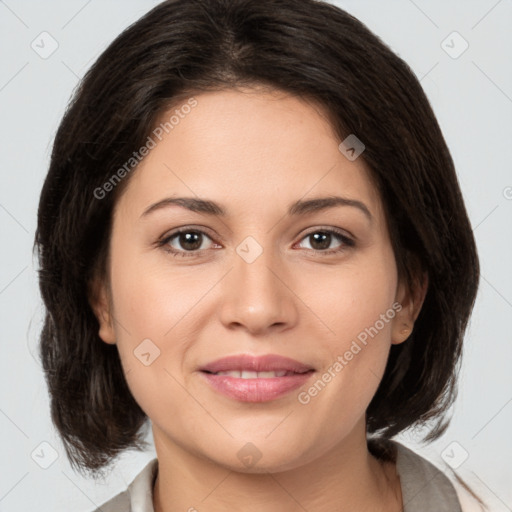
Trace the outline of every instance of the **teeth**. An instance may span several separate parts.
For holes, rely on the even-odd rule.
[[[240,373],[240,377],[243,379],[253,379],[258,378],[258,372],[250,371],[241,371]]]
[[[217,372],[216,375],[222,375],[231,377],[235,377],[240,378],[240,371],[220,371],[222,372]]]
[[[258,372],[258,377],[263,378],[281,377],[285,375],[288,372],[284,371],[268,371],[264,372]]]
[[[289,373],[286,371],[266,371],[262,372],[248,371],[222,371],[215,374],[220,375],[232,377],[245,379],[268,378],[282,377]]]

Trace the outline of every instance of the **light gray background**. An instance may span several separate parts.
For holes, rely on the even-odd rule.
[[[417,434],[409,433],[399,439],[448,472],[448,465],[460,465],[457,470],[490,504],[492,512],[512,511],[512,348],[510,329],[512,306],[512,171],[512,2],[508,0],[451,1],[403,0],[390,1],[348,0],[334,2],[363,21],[412,67],[427,92],[453,156],[478,245],[482,268],[480,291],[467,337],[458,398],[452,423],[443,438],[425,448],[417,444]],[[37,510],[41,512],[88,511],[122,489],[155,453],[128,453],[121,458],[115,472],[104,483],[85,480],[71,470],[50,418],[46,387],[36,354],[37,340],[42,318],[37,283],[36,262],[31,253],[39,193],[47,170],[52,140],[70,94],[94,59],[128,25],[158,3],[150,0],[101,1],[97,0],[0,1],[0,141],[0,220],[2,249],[0,271],[1,376],[0,419],[1,437],[0,508],[2,512]],[[43,30],[49,32],[59,45],[53,54],[44,60],[30,46]],[[469,48],[456,59],[447,54],[443,46],[453,54],[461,49],[462,41],[450,36],[442,46],[442,42],[455,30],[469,43]],[[39,443],[48,442],[59,457],[47,470],[38,465],[52,462],[52,449]]]

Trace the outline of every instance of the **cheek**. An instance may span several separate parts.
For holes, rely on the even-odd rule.
[[[150,269],[124,261],[113,270],[111,278],[115,309],[117,345],[127,384],[135,400],[150,419],[170,414],[169,422],[174,412],[187,407],[187,396],[183,393],[179,384],[182,380],[180,373],[180,367],[187,349],[187,341],[181,341],[180,330],[187,325],[187,314],[192,307],[190,303],[196,295],[189,288],[189,293],[180,295],[175,289],[180,283],[165,279]]]
[[[161,389],[169,390],[173,405],[179,406],[180,388],[178,381],[182,382],[183,365],[187,362],[187,352],[194,343],[195,336],[212,314],[201,314],[203,305],[207,300],[201,300],[220,278],[211,272],[202,273],[199,280],[197,269],[182,267],[173,272],[170,265],[165,265],[165,258],[145,259],[126,252],[124,258],[120,251],[112,253],[111,281],[114,305],[117,346],[128,385],[136,401],[150,417],[157,417],[159,404],[161,405]]]
[[[164,257],[155,264],[144,263],[144,258],[133,258],[131,262],[128,257],[112,270],[112,286],[114,298],[115,313],[120,322],[124,322],[126,328],[119,333],[125,340],[130,332],[131,343],[140,342],[144,338],[153,338],[159,344],[172,337],[175,332],[183,327],[183,323],[187,324],[188,319],[187,315],[192,311],[207,289],[211,288],[215,283],[215,277],[202,275],[201,279],[197,279],[197,271],[182,268],[179,272],[170,272],[166,266]]]
[[[306,390],[302,403],[308,402],[315,408],[332,407],[338,416],[356,418],[363,413],[375,392],[385,369],[391,343],[392,322],[396,314],[395,294],[397,277],[392,254],[385,254],[383,258],[381,252],[381,257],[369,258],[363,265],[361,260],[357,265],[341,267],[329,276],[317,276],[314,287],[310,285],[308,305],[316,312],[329,331],[327,335],[318,337],[318,350],[324,354],[322,362],[323,366],[314,387]],[[316,320],[318,326],[322,325]]]
[[[306,297],[306,303],[329,330],[327,338],[329,347],[338,354],[340,350],[347,349],[351,341],[359,338],[363,342],[370,335],[367,330],[371,331],[371,338],[390,339],[391,322],[396,312],[392,307],[395,299],[396,283],[397,277],[393,259],[381,253],[381,257],[362,258],[353,264],[341,265],[330,272],[319,272],[315,275],[310,275],[304,278],[300,287],[302,296]],[[377,329],[377,334],[373,328]]]

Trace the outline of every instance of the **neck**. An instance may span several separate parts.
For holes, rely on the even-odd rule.
[[[295,512],[301,510],[320,512],[336,510],[341,512],[357,510],[363,512],[377,511],[397,512],[402,510],[400,483],[393,463],[384,463],[374,458],[368,451],[366,443],[366,433],[361,434],[356,430],[341,444],[311,462],[287,471],[255,473],[244,473],[221,466],[209,460],[198,457],[166,438],[153,426],[155,445],[158,457],[158,472],[153,492],[154,512],[200,511],[216,512],[242,509],[248,512]]]

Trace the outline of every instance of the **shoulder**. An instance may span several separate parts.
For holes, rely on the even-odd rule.
[[[156,457],[149,461],[130,483],[127,489],[111,498],[93,511],[94,512],[154,512],[152,494],[154,480],[156,476],[158,468],[158,461]]]
[[[94,512],[132,512],[130,501],[130,496],[127,490],[125,490],[117,495],[111,498],[111,499],[94,510]]]
[[[404,511],[426,511],[435,510],[439,512],[462,512],[462,510],[455,487],[445,474],[433,464],[426,459],[400,443],[393,440],[393,444],[396,448],[396,469],[401,483],[404,507]]]

